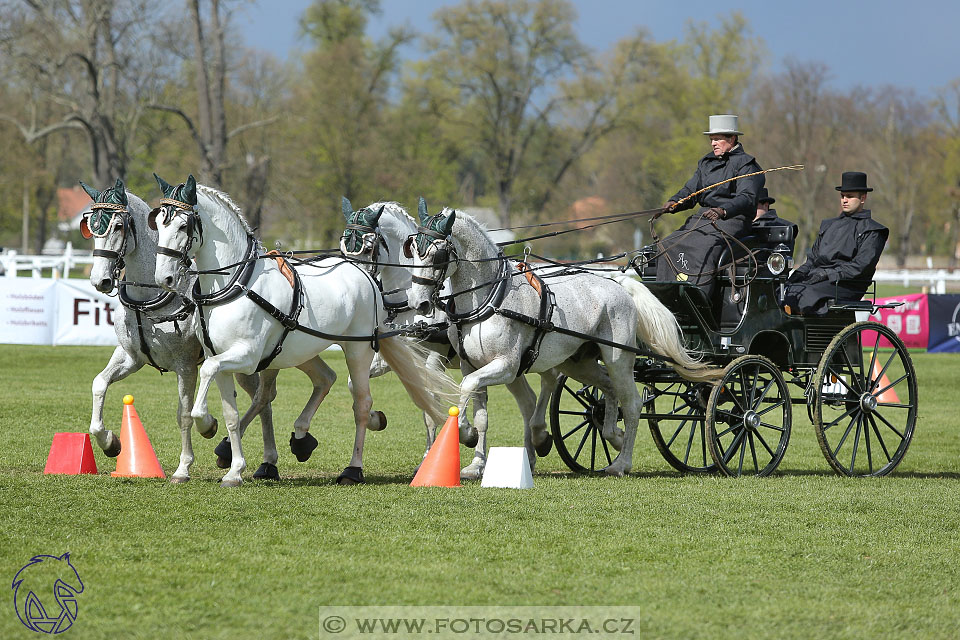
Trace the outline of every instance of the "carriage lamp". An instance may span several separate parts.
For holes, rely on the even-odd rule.
[[[783,273],[787,266],[787,260],[782,253],[774,252],[769,255],[766,265],[771,274],[776,275]]]

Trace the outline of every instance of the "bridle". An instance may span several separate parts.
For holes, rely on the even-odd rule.
[[[346,223],[345,231],[340,240],[340,250],[347,257],[364,259],[367,263],[363,269],[376,278],[381,247],[388,250],[386,241],[380,231],[379,226],[375,227],[362,223]],[[360,235],[360,248],[352,252],[347,246],[348,234],[355,233]],[[363,220],[362,215],[357,218]]]
[[[434,230],[430,227],[432,222],[439,217],[439,214],[428,219],[425,225],[418,226],[417,233],[409,236],[403,244],[403,255],[412,260],[414,246],[421,260],[425,259],[431,246],[436,248],[433,257],[433,264],[435,276],[431,278],[415,275],[411,277],[413,283],[433,288],[430,298],[436,308],[443,308],[440,299],[440,293],[444,281],[453,274],[460,259],[449,236]]]
[[[187,221],[185,232],[187,237],[183,250],[179,251],[165,246],[157,246],[157,254],[176,258],[182,270],[186,270],[191,264],[190,252],[195,240],[203,245],[203,234],[202,223],[196,205],[192,205],[170,198],[161,198],[160,202],[161,206],[151,211],[148,217],[148,224],[151,229],[157,229],[156,219],[159,214],[163,214],[163,224],[168,226],[177,215],[184,215]]]
[[[94,238],[106,238],[118,223],[121,233],[121,241],[118,250],[102,249],[94,249],[92,254],[95,258],[99,257],[115,261],[111,275],[114,282],[119,281],[121,272],[125,266],[124,259],[128,239],[127,228],[135,238],[134,219],[125,205],[110,203],[92,203],[90,214],[86,215],[81,219],[80,226],[81,235],[86,239]]]

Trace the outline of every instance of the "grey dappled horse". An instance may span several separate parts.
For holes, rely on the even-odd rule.
[[[189,470],[194,460],[191,438],[191,428],[195,421],[198,432],[205,438],[212,438],[217,432],[217,421],[206,413],[195,420],[190,416],[197,380],[197,368],[204,355],[196,333],[193,306],[189,301],[189,288],[193,280],[184,281],[176,290],[160,292],[154,283],[157,251],[157,232],[148,227],[147,219],[151,209],[143,200],[126,190],[119,179],[113,187],[98,191],[80,182],[93,201],[91,212],[81,220],[81,232],[84,237],[94,239],[94,259],[89,281],[98,291],[109,293],[117,288],[120,305],[115,314],[114,326],[119,344],[105,368],[95,377],[92,388],[93,404],[90,432],[107,455],[114,458],[122,449],[119,438],[103,426],[103,408],[107,387],[149,364],[162,371],[174,371],[178,381],[177,419],[181,432],[181,452],[179,464],[171,479],[175,484],[190,480]],[[271,407],[267,404],[258,411],[263,427],[264,459],[254,478],[278,479],[276,447],[274,441]],[[259,376],[239,375],[240,385],[252,398],[257,388]],[[244,428],[256,413],[248,413]]]

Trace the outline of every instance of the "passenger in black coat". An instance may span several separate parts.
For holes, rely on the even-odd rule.
[[[698,285],[711,298],[716,285],[716,271],[720,254],[726,246],[723,235],[742,236],[748,232],[755,212],[758,193],[764,184],[764,175],[759,175],[729,182],[708,190],[678,205],[679,201],[697,191],[727,179],[761,171],[754,157],[747,154],[739,142],[741,132],[737,130],[737,115],[710,116],[710,130],[703,133],[710,137],[712,150],[701,159],[693,176],[663,207],[671,213],[699,206],[698,210],[686,220],[682,227],[665,238],[661,244],[665,252],[657,261],[657,279],[661,281],[689,281]]]
[[[816,242],[808,253],[807,261],[791,274],[784,299],[785,311],[824,315],[834,300],[840,302],[859,301],[869,288],[889,233],[886,227],[872,219],[870,211],[864,208],[868,191],[866,174],[858,172],[844,172],[840,186],[841,216],[822,221]]]
[[[775,198],[770,196],[766,187],[760,190],[758,199],[756,213],[752,225],[754,228],[759,227],[778,227],[783,226],[792,227],[793,231],[790,240],[787,244],[792,255],[798,230],[797,225],[785,219],[780,218],[775,210],[769,207],[776,202]]]

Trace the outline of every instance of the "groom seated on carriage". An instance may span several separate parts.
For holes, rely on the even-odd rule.
[[[698,211],[689,217],[680,228],[665,238],[660,249],[663,253],[657,262],[657,281],[689,281],[701,288],[710,300],[716,287],[716,273],[720,254],[727,245],[726,236],[738,237],[748,233],[755,214],[758,194],[765,181],[763,174],[732,180],[732,178],[760,172],[760,167],[753,156],[747,155],[739,141],[738,115],[710,115],[709,130],[703,134],[709,136],[712,150],[702,157],[693,176],[663,207],[666,212],[673,213],[700,205]],[[704,191],[691,198],[687,198],[700,190]],[[722,183],[714,188],[707,188]]]
[[[788,313],[824,315],[834,302],[848,302],[859,301],[869,288],[889,233],[886,227],[872,219],[870,210],[864,208],[868,193],[874,189],[867,187],[867,174],[859,172],[844,172],[839,186],[841,211],[840,216],[822,221],[816,241],[808,254],[807,261],[790,275],[788,288],[784,297],[784,310]]]

